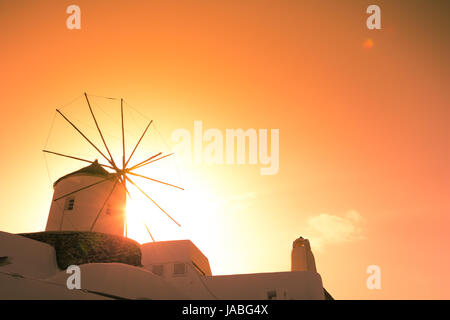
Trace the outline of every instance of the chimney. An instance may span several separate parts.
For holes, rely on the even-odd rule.
[[[304,237],[300,237],[294,241],[291,256],[291,271],[310,271],[317,272],[314,257],[312,253],[310,245],[309,240],[302,238]]]

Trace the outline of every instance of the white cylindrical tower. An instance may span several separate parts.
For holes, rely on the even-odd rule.
[[[311,250],[309,240],[302,238],[304,237],[300,237],[293,242],[293,246],[291,254],[291,271],[310,271],[317,272],[316,269],[315,260]]]
[[[114,184],[113,175],[108,172],[95,161],[93,164],[62,177],[54,183],[54,193],[47,222],[46,231],[92,231],[118,235],[123,236],[124,230],[125,207],[126,203],[126,192],[120,183]],[[103,182],[71,194],[70,193],[101,181]],[[91,227],[98,215],[98,218],[92,230]],[[106,178],[111,180],[104,181]]]

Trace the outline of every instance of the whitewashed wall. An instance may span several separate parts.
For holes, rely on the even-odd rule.
[[[46,228],[46,231],[89,231],[93,222],[111,191],[114,185],[114,181],[107,181],[81,191],[69,196],[75,198],[73,210],[69,211],[65,209],[66,197],[54,202],[54,199],[73,191],[101,180],[102,178],[90,175],[82,174],[77,174],[66,178],[60,181],[55,185],[54,192]],[[118,183],[98,219],[92,231],[118,235],[122,236],[124,231],[124,222],[126,199],[126,194],[124,188]],[[110,208],[110,214],[107,214],[108,203]]]

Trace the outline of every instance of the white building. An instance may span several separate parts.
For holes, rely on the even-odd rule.
[[[163,241],[143,244],[141,247],[143,268],[163,278],[180,291],[187,295],[191,299],[247,300],[274,300],[307,299],[319,300],[324,299],[324,291],[321,278],[315,269],[314,258],[310,249],[308,240],[299,237],[294,243],[292,259],[292,267],[295,271],[264,273],[227,275],[213,276],[207,258],[190,240]],[[308,247],[299,245],[304,244],[308,243]]]
[[[109,196],[114,187],[113,174],[108,172],[96,162],[86,167],[62,177],[54,183],[54,193],[45,231],[91,231],[91,227],[98,215],[97,220],[92,231],[118,235],[123,236],[124,232],[124,223],[126,199],[126,192],[120,183],[116,184],[110,197]],[[84,188],[98,182],[102,182],[73,194],[71,192]]]
[[[81,274],[81,290],[69,290],[66,285],[69,275],[58,267],[55,248],[50,245],[21,236],[0,231],[0,299],[109,299],[114,297],[132,299],[191,299],[196,300],[215,299],[238,300],[307,299],[322,300],[326,298],[321,277],[317,272],[313,254],[308,239],[299,238],[293,242],[291,254],[291,271],[264,273],[224,275],[214,276],[207,257],[189,240],[164,241],[146,243],[140,246],[142,267],[121,263],[86,263],[79,266]],[[113,182],[104,180],[113,177],[96,162],[89,166],[60,178],[54,185],[54,194],[47,224],[46,231],[90,231],[92,224],[99,215],[93,231],[123,236],[126,194],[121,185],[117,184],[109,200],[104,203],[113,188]],[[70,195],[74,191],[100,181],[103,182]]]
[[[89,263],[80,265],[81,290],[69,290],[66,284],[69,276],[66,271],[58,269],[54,247],[47,244],[17,235],[0,232],[0,299],[110,299],[115,297],[130,299],[163,299],[222,300],[286,300],[293,299],[324,300],[325,295],[321,277],[315,270],[303,270],[280,272],[213,276],[206,256],[189,240],[165,241],[149,243],[141,245],[142,259],[142,268],[120,263]],[[308,255],[295,254],[295,258],[303,261],[292,261],[292,265],[305,265]]]

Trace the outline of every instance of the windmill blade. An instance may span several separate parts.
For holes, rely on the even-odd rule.
[[[121,97],[121,116],[122,134],[122,145],[123,149],[122,164],[122,169],[125,169],[125,142],[124,125],[123,107],[123,100]]]
[[[125,163],[124,167],[125,169],[131,159],[140,143],[147,131],[149,127],[153,121],[152,119],[147,126],[144,131],[134,148],[128,159]]]
[[[157,159],[155,159],[151,161],[146,160],[148,161],[148,162],[141,164],[137,166],[133,169],[132,170],[142,167],[149,164],[157,161],[163,159],[172,155],[174,155],[174,153],[170,153],[170,154],[165,155]]]
[[[173,153],[169,153],[171,154],[168,154],[157,159],[153,159],[155,160],[149,159],[147,159],[148,162],[142,163],[131,168],[130,169],[130,170],[134,170],[149,164],[157,161],[170,156],[175,154]],[[151,162],[148,160],[152,160]],[[160,152],[159,154],[161,154]],[[152,158],[154,158],[153,156]]]
[[[137,188],[142,193],[150,200],[163,212],[176,224],[180,227],[182,226],[174,219],[163,209],[149,196],[127,176],[125,176],[127,180]]]
[[[115,166],[111,161],[111,160],[107,158],[101,150],[93,143],[69,120],[60,110],[56,109],[56,110],[65,120],[71,124],[73,128],[83,136],[98,152],[114,167]]]
[[[183,188],[178,186],[174,185],[158,180],[142,175],[135,173],[131,172],[127,172],[130,174],[134,176],[135,176],[147,179],[151,181],[157,182],[163,184],[173,187],[183,190],[184,190]]]
[[[86,93],[84,93],[89,109],[94,121],[99,133],[105,147],[110,157],[110,161],[109,161],[115,168],[116,166],[114,160],[107,145],[103,135],[101,131],[95,116],[92,108],[89,101],[88,97]]]
[[[86,186],[78,189],[76,190],[59,197],[58,198],[53,200],[54,202],[66,197],[70,195],[74,194],[78,192],[89,188],[102,183],[106,181],[110,181],[110,179],[105,179],[101,180]]]
[[[123,187],[128,195],[130,199],[132,199],[131,195],[127,187],[126,186],[126,182],[125,177],[126,176],[122,175],[118,178]],[[127,228],[128,230],[127,216],[126,209],[125,212],[124,221],[125,227],[124,225],[125,233],[124,231],[125,235],[123,236],[127,237]]]
[[[130,168],[129,170],[133,170],[141,166],[148,161],[149,161],[162,154],[162,152],[158,152],[160,153],[154,155],[143,161]]]
[[[122,185],[124,188],[126,192],[130,198],[130,199],[132,198],[131,195],[126,186],[126,184],[125,179],[124,181],[122,177],[119,177],[119,180]]]
[[[144,226],[145,226],[153,242],[155,242],[155,240],[150,231],[146,223],[144,221]]]
[[[42,150],[43,152],[52,154],[56,155],[73,159],[90,163],[94,163],[94,161],[92,161],[76,157],[59,153],[47,150]],[[101,164],[99,162],[99,165],[107,168],[114,169],[112,166]]]
[[[146,229],[152,240],[154,242],[156,241],[149,229],[146,223],[142,220],[142,222],[146,228]],[[131,200],[131,196],[126,186],[125,180],[124,182],[121,177],[120,180],[123,186],[128,194]]]
[[[119,176],[119,178],[118,178],[120,182],[124,188],[130,199],[132,199],[131,195],[127,187],[126,186],[126,181],[124,180],[124,176]],[[125,222],[124,230],[125,228],[125,237],[127,237],[127,214],[125,209],[124,224]]]
[[[126,188],[126,184],[125,177],[124,176],[120,176],[119,179],[121,183],[124,188],[130,199],[132,199],[130,192],[129,193],[127,186]],[[127,213],[125,209],[124,214],[124,230],[125,235],[123,236],[127,237],[128,222],[127,221]],[[125,200],[126,202],[126,199]]]
[[[119,180],[120,179],[116,179],[110,193],[108,195],[103,204],[96,217],[91,226],[90,231],[92,231],[99,217],[105,206],[109,200]]]

